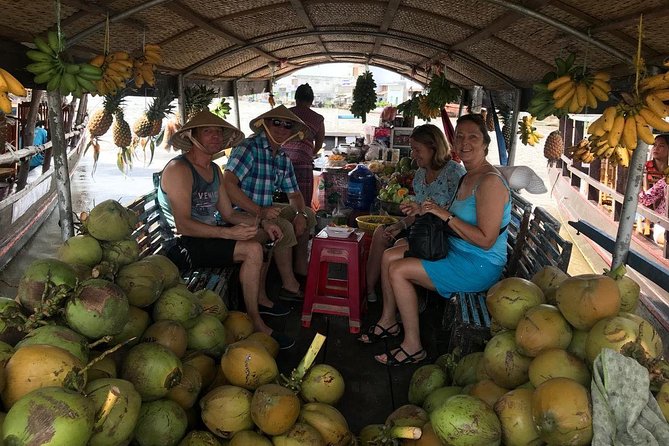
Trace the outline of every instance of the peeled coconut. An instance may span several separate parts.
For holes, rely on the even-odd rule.
[[[315,402],[304,404],[300,412],[299,421],[308,424],[316,429],[321,435],[326,445],[339,446],[345,446],[350,444],[353,439],[353,435],[349,430],[347,422],[341,413],[335,407],[322,403]]]
[[[221,438],[230,439],[236,432],[246,430],[252,429],[254,425],[251,415],[251,407],[252,393],[249,391],[240,387],[228,385],[224,385],[216,388],[207,393],[200,401],[201,414],[202,420],[210,431]]]
[[[326,446],[326,443],[318,431],[313,427],[308,424],[297,422],[288,431],[283,434],[272,437],[272,444],[275,446]]]
[[[326,364],[316,364],[307,371],[302,381],[300,392],[300,396],[307,402],[319,402],[334,405],[340,400],[344,393],[345,387],[344,380],[340,372],[331,366]]]
[[[141,446],[176,446],[184,436],[187,430],[187,417],[183,408],[173,401],[163,399],[142,404],[140,412],[135,429],[135,435],[134,440]]]
[[[193,293],[184,287],[178,286],[174,286],[164,290],[154,305],[153,310],[153,319],[156,321],[168,319],[178,321],[187,329],[191,328],[195,324],[195,320],[202,312],[202,308],[199,302]]]
[[[219,440],[212,433],[205,431],[191,431],[183,438],[179,444],[179,446],[220,446],[221,444]],[[257,443],[261,446],[265,446],[261,443]],[[231,442],[228,446],[232,446]],[[270,442],[268,446],[272,446]],[[242,444],[237,446],[243,446]]]
[[[467,395],[457,395],[450,398],[442,405],[436,408],[430,415],[430,421],[435,432],[444,444],[455,446],[499,446],[502,438],[502,430],[500,422],[494,411],[478,398]]]
[[[223,323],[226,331],[226,343],[231,344],[246,338],[251,335],[254,331],[253,323],[250,318],[246,313],[237,311],[230,311]]]
[[[61,348],[48,345],[27,345],[16,350],[5,366],[6,385],[1,395],[5,408],[9,408],[25,395],[38,388],[55,386],[60,387],[67,383],[77,386],[86,384],[86,374],[81,372],[85,364],[67,351]]]
[[[560,284],[570,276],[557,267],[552,265],[549,265],[539,270],[530,280],[539,287],[544,294],[547,303],[555,305],[555,293]]]
[[[25,318],[22,307],[15,300],[0,296],[0,341],[14,346],[24,335],[24,332],[20,330]]]
[[[588,389],[575,381],[567,378],[553,378],[543,383],[534,390],[531,403],[533,419],[541,440],[549,444],[581,446],[589,445],[593,437],[592,424],[592,409]]]
[[[534,357],[538,355],[541,351],[550,348],[566,348],[571,341],[572,335],[572,328],[556,307],[551,305],[541,304],[534,307],[530,308],[520,320],[516,329],[516,342],[520,353],[527,356]]]
[[[487,344],[484,351],[483,364],[488,375],[496,384],[504,388],[512,389],[528,381],[528,373],[529,365],[532,359],[519,353],[515,339],[515,333],[512,331],[505,331],[492,338]]]
[[[163,255],[155,254],[144,257],[144,260],[154,263],[161,270],[163,277],[163,283],[165,288],[170,288],[177,285],[180,280],[180,275],[178,267],[168,258]]]
[[[163,276],[161,271],[154,263],[141,260],[131,263],[120,268],[115,278],[115,283],[121,287],[125,292],[130,304],[141,308],[146,307],[154,303],[160,296],[163,290]]]
[[[544,303],[545,299],[543,293],[539,287],[530,281],[517,277],[510,277],[500,281],[487,291],[486,303],[491,316],[503,327],[509,329],[515,329],[519,321],[528,309],[539,304]]]
[[[98,339],[104,336],[119,334],[128,320],[129,303],[124,291],[114,283],[101,279],[90,279],[85,281],[78,287],[74,296],[67,303],[65,307],[65,319],[70,327],[90,339]]]
[[[285,434],[296,421],[300,413],[300,401],[296,394],[291,390],[277,384],[266,384],[257,388],[253,395],[251,405],[251,418],[261,431],[270,436]]]
[[[141,342],[155,342],[164,346],[170,350],[179,358],[183,357],[186,352],[188,343],[188,335],[186,330],[180,322],[172,320],[159,320],[148,327],[141,337]]]
[[[213,291],[208,289],[203,289],[195,292],[196,297],[198,298],[203,309],[203,312],[217,317],[222,322],[227,318],[228,310],[221,296]]]
[[[97,239],[89,235],[76,235],[71,237],[60,246],[57,251],[57,256],[59,260],[69,264],[80,264],[92,267],[96,265],[101,261],[103,253],[101,246]]]
[[[56,259],[40,259],[32,262],[25,271],[19,283],[17,293],[17,298],[23,307],[33,312],[41,302],[47,283],[54,287],[62,286],[66,289],[72,289],[76,286],[77,278],[76,273],[72,267],[66,263]]]
[[[130,211],[114,200],[106,200],[94,207],[83,220],[83,224],[87,232],[98,240],[109,241],[119,241],[129,237],[137,224],[137,217]]]
[[[432,364],[419,367],[413,374],[409,383],[408,398],[409,403],[418,405],[422,405],[426,397],[435,390],[446,385],[447,383],[447,377],[445,371],[438,365]]]
[[[450,397],[461,393],[462,388],[458,386],[446,386],[435,390],[428,395],[424,401],[422,406],[425,411],[429,414],[437,407],[445,402]]]
[[[192,328],[191,326],[187,331],[188,347],[191,350],[200,350],[216,357],[220,356],[225,349],[226,333],[222,322],[217,317],[210,314],[201,314],[195,318]]]
[[[262,345],[254,341],[244,340],[229,345],[221,360],[221,369],[227,379],[231,384],[251,390],[255,390],[262,385],[270,383],[274,381],[278,375],[278,370],[276,362],[273,358]]]
[[[256,432],[252,430],[244,430],[236,433],[232,438],[228,444],[228,446],[272,446],[273,442],[263,435]],[[276,441],[274,444],[276,445]]]
[[[146,311],[130,304],[128,311],[127,322],[122,329],[121,332],[112,337],[110,344],[115,345],[128,341],[129,341],[126,346],[131,347],[139,342],[141,336],[150,324],[150,316]]]
[[[141,397],[129,381],[118,379],[99,379],[88,383],[85,389],[85,393],[88,399],[92,400],[96,414],[102,409],[111,389],[118,394],[118,398],[101,425],[97,426],[89,442],[89,446],[111,446],[128,443],[132,437],[142,404]]]
[[[573,379],[575,381],[586,387],[590,385],[591,379],[591,375],[587,366],[583,360],[562,349],[555,348],[546,350],[541,353],[535,358],[531,362],[529,370],[529,376],[531,384],[536,388],[544,382],[550,379],[560,377]]]
[[[614,316],[620,311],[620,294],[615,280],[605,275],[587,274],[568,278],[560,285],[556,292],[556,298],[557,306],[563,315],[572,326],[581,330],[589,330],[598,321],[607,317]]]
[[[187,409],[193,407],[196,402],[202,387],[202,379],[197,369],[192,366],[183,364],[183,375],[180,382],[167,393],[166,398],[177,402],[182,408]]]
[[[485,379],[474,384],[469,388],[468,394],[478,398],[485,402],[490,408],[493,408],[496,402],[509,391],[509,389],[503,388],[498,385],[493,381],[489,379]]]
[[[179,384],[183,375],[182,364],[173,352],[166,347],[156,343],[142,343],[133,347],[125,356],[122,367],[121,377],[131,382],[142,397],[142,401],[152,401],[166,396],[170,389]]]
[[[125,266],[138,260],[140,253],[140,248],[136,239],[132,238],[117,241],[105,242],[102,245],[102,260],[106,261],[119,267]]]
[[[534,425],[532,414],[531,405],[533,390],[527,389],[516,389],[507,393],[500,398],[494,406],[494,409],[500,421],[502,429],[502,440],[504,445],[509,446],[539,446],[543,444]]]
[[[270,335],[263,332],[258,331],[251,334],[244,339],[246,339],[258,342],[265,347],[268,352],[275,358],[277,357],[280,349],[279,343]]]
[[[91,400],[76,392],[59,387],[45,387],[34,390],[17,401],[8,412],[2,425],[3,445],[54,445],[85,446],[91,436],[95,419],[95,410]]]
[[[44,325],[33,330],[29,333],[20,342],[16,344],[16,348],[31,345],[49,345],[61,348],[67,351],[76,357],[83,364],[87,364],[89,357],[89,348],[88,341],[80,334],[66,327],[57,325]]]

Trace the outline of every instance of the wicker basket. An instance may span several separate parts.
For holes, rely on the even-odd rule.
[[[395,217],[390,216],[370,215],[365,215],[363,216],[356,217],[357,226],[371,236],[378,226],[389,224],[394,224],[399,220]]]

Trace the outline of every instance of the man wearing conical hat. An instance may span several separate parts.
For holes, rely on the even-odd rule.
[[[257,219],[249,214],[233,210],[230,200],[223,185],[221,169],[211,161],[216,154],[240,141],[244,136],[241,131],[207,110],[198,113],[170,138],[171,146],[186,152],[169,161],[162,173],[158,193],[158,201],[168,222],[179,236],[180,244],[187,252],[194,267],[226,267],[241,262],[240,277],[247,313],[254,323],[255,330],[271,334],[279,343],[281,348],[290,348],[294,343],[293,339],[268,327],[261,318],[261,314],[280,316],[288,314],[289,309],[268,299],[264,290],[264,283],[260,280],[263,261],[263,248],[256,238],[260,230],[264,230],[270,239],[277,240],[283,237],[280,228],[271,221]]]
[[[253,119],[249,125],[255,133],[244,140],[233,149],[224,173],[226,191],[235,205],[256,217],[276,221],[282,231],[283,236],[274,247],[274,258],[283,284],[278,296],[283,300],[302,301],[300,286],[295,274],[306,276],[308,255],[307,250],[310,230],[317,224],[312,210],[306,206],[302,195],[299,190],[293,166],[289,158],[280,147],[289,141],[301,139],[308,129],[304,122],[284,106],[280,105]],[[273,195],[276,190],[287,193],[289,206],[278,206],[273,203]],[[296,264],[293,269],[293,258]]]

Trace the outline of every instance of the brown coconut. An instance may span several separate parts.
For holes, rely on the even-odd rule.
[[[149,326],[143,334],[141,338],[141,342],[155,342],[168,348],[179,358],[183,357],[187,349],[188,338],[187,331],[180,322],[172,320],[160,320]]]
[[[205,395],[200,401],[201,414],[202,420],[210,431],[221,438],[230,439],[236,432],[253,429],[254,425],[251,415],[251,406],[252,394],[248,390],[235,386],[228,385],[218,387]]]
[[[557,267],[550,265],[543,268],[536,273],[534,275],[530,280],[539,287],[544,294],[547,303],[554,305],[555,303],[555,293],[560,284],[570,276]]]
[[[251,416],[254,422],[262,432],[271,436],[285,434],[297,420],[300,413],[300,401],[296,394],[288,388],[275,384],[266,384],[257,388],[253,395],[251,406]]]
[[[246,338],[251,335],[254,331],[253,323],[247,314],[239,311],[230,311],[223,323],[226,335],[226,344],[229,345]]]
[[[550,379],[560,377],[572,379],[584,386],[589,387],[591,380],[591,375],[587,366],[583,360],[562,349],[555,348],[543,351],[535,358],[532,361],[529,368],[529,376],[531,384],[536,388],[544,382]]]
[[[278,375],[278,368],[275,360],[260,343],[248,340],[243,340],[229,345],[221,360],[221,368],[226,378],[230,383],[253,391],[262,385],[270,383],[274,381]]]
[[[538,446],[543,443],[540,439],[532,417],[531,405],[533,390],[523,388],[510,391],[501,397],[493,407],[500,421],[502,428],[502,442],[507,446]]]
[[[512,389],[528,381],[528,369],[532,358],[523,355],[518,352],[514,331],[505,331],[492,338],[487,344],[484,351],[483,362],[486,372],[491,379],[498,385],[504,388]]]
[[[568,278],[559,286],[556,292],[556,298],[557,306],[570,324],[574,327],[581,330],[589,330],[600,320],[617,314],[620,310],[620,293],[615,280],[605,275],[586,274]]]
[[[477,397],[486,403],[491,408],[493,408],[498,400],[510,390],[497,385],[493,380],[486,379],[472,385],[468,393],[471,396]]]
[[[515,333],[518,350],[521,354],[532,357],[536,356],[542,351],[549,348],[566,348],[571,341],[572,335],[572,328],[556,307],[548,304],[541,304],[529,309],[519,322]]]
[[[519,321],[528,309],[544,302],[545,300],[543,293],[539,287],[530,281],[517,277],[510,277],[500,281],[488,290],[486,299],[486,303],[491,316],[503,327],[511,330],[515,329]]]

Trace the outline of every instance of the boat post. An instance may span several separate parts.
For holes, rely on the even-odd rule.
[[[74,235],[73,216],[70,183],[69,168],[67,156],[67,142],[65,138],[63,117],[61,100],[63,99],[58,91],[47,91],[48,107],[48,115],[51,132],[53,157],[54,163],[54,173],[55,177],[62,239],[65,241]]]
[[[648,145],[644,141],[638,140],[636,149],[633,152],[628,171],[628,178],[624,196],[624,200],[621,212],[611,266],[612,271],[626,263],[632,236],[634,223],[638,204],[638,198],[643,176],[643,167],[647,157]]]
[[[522,91],[519,89],[515,89],[514,94],[514,106],[512,111],[512,115],[510,119],[511,123],[514,125],[512,135],[510,147],[507,147],[508,153],[508,157],[507,166],[515,166],[515,158],[517,147],[518,139],[516,136],[516,129],[518,128],[518,124],[520,113],[520,107],[521,97]]]

